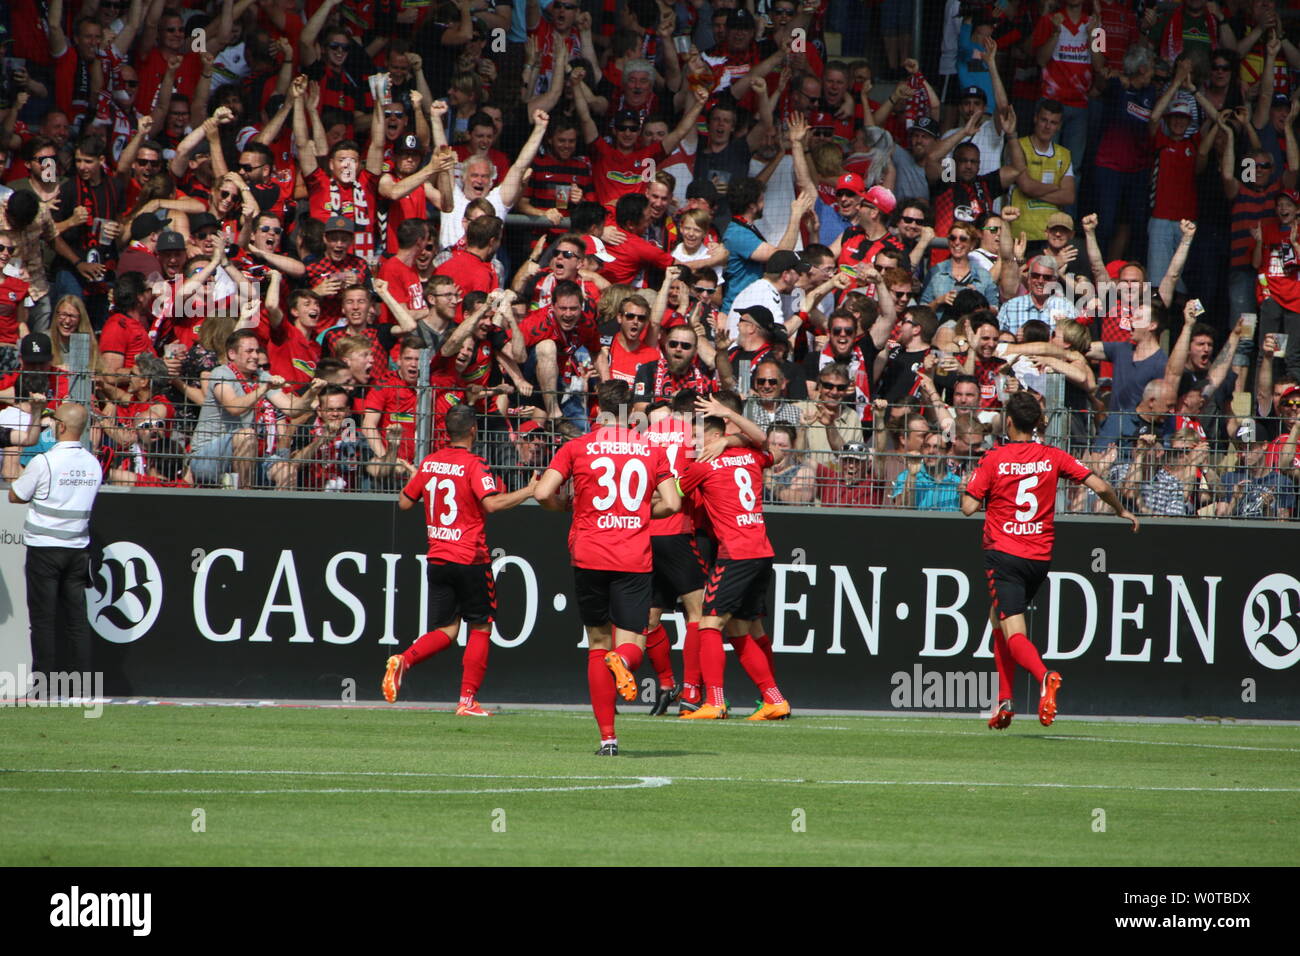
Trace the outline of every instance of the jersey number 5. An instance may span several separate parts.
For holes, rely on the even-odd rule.
[[[1035,475],[1023,479],[1019,482],[1015,500],[1015,504],[1019,507],[1014,516],[1017,521],[1026,522],[1032,519],[1039,509],[1039,501],[1032,491],[1039,481],[1039,477]]]
[[[625,512],[632,513],[639,511],[649,483],[648,474],[642,461],[634,458],[627,460],[615,481],[617,466],[610,457],[601,457],[592,461],[592,467],[602,473],[597,478],[599,486],[605,493],[593,499],[592,506],[599,511],[607,511],[620,499]]]

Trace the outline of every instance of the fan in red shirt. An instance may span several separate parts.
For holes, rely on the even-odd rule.
[[[618,315],[619,329],[608,346],[602,349],[596,365],[602,380],[614,379],[634,384],[636,377],[637,369],[644,364],[657,362],[661,355],[654,343],[655,338],[650,320],[650,307],[642,296],[629,296],[623,301]]]
[[[404,462],[413,462],[416,439],[416,418],[418,399],[415,386],[418,379],[422,342],[418,337],[412,336],[402,340],[395,382],[380,388],[371,389],[367,394],[362,431],[377,459],[382,460],[383,464],[371,468],[372,476],[381,478],[383,470],[394,467],[390,462],[399,459]],[[399,436],[395,455],[390,457],[390,429]]]
[[[463,661],[461,690],[456,714],[462,716],[491,716],[476,700],[486,670],[496,601],[493,571],[486,543],[485,516],[513,508],[533,495],[537,479],[515,492],[503,494],[484,460],[472,451],[477,434],[476,413],[469,406],[457,406],[447,414],[448,445],[426,457],[399,496],[399,508],[405,512],[423,503],[429,541],[427,571],[429,601],[428,614],[436,627],[420,637],[403,654],[390,656],[381,687],[388,702],[396,701],[404,674],[410,667],[452,646],[464,620],[469,630]]]
[[[613,260],[602,264],[598,273],[612,284],[628,284],[638,287],[646,287],[646,272],[665,270],[674,263],[673,257],[658,246],[641,237],[647,225],[648,200],[645,195],[631,194],[620,197],[615,206],[615,225],[627,235],[619,242],[607,244],[606,250]]]
[[[289,295],[287,318],[279,308],[271,308],[269,294],[265,322],[259,322],[255,330],[267,352],[272,374],[282,377],[291,387],[300,387],[310,382],[321,358],[321,346],[315,339],[321,308],[320,296],[307,289],[296,289]]]
[[[168,9],[163,12],[151,37],[147,25],[142,34],[142,45],[152,39],[156,44],[137,64],[139,84],[135,100],[136,110],[149,115],[157,104],[161,83],[168,71],[167,56],[182,56],[182,66],[175,72],[174,91],[192,100],[204,65],[200,54],[192,50],[181,14],[177,10]],[[220,35],[219,21],[213,21],[206,35],[206,51],[216,56],[225,45],[227,37]]]
[[[596,198],[599,203],[611,208],[621,196],[644,192],[646,183],[653,177],[652,170],[674,152],[683,139],[692,129],[709,95],[704,89],[694,89],[694,96],[680,122],[660,142],[641,146],[642,117],[634,111],[619,111],[613,118],[613,142],[601,137],[584,94],[580,92],[574,98],[584,138],[590,148]]]
[[[466,296],[466,317],[443,342],[431,365],[430,380],[435,390],[435,434],[439,426],[439,399],[464,394],[476,403],[487,390],[487,384],[495,355],[500,354],[519,365],[526,357],[523,334],[513,316],[512,305],[516,297],[512,290],[499,290],[491,295],[475,292]]]
[[[985,507],[984,536],[985,569],[991,598],[990,619],[994,635],[994,652],[999,678],[999,702],[988,723],[991,729],[1006,729],[1013,717],[1013,682],[1016,664],[1031,672],[1042,688],[1039,706],[1039,722],[1050,727],[1057,712],[1056,694],[1061,682],[1060,673],[1048,670],[1028,637],[1024,612],[1049,572],[1054,536],[1054,511],[1058,481],[1062,476],[1081,483],[1096,493],[1121,518],[1130,521],[1136,533],[1140,521],[1125,508],[1110,484],[1068,453],[1033,440],[1046,426],[1039,400],[1022,391],[1012,395],[1004,406],[1010,442],[985,453],[967,485],[960,505],[968,517]]]
[[[378,270],[378,278],[386,282],[394,298],[418,321],[427,314],[429,307],[425,299],[423,281],[414,266],[416,257],[430,238],[427,220],[422,219],[411,219],[404,222],[398,231],[398,253],[383,260]],[[379,321],[385,325],[394,321],[386,304],[381,309]]]
[[[435,275],[446,275],[452,277],[457,287],[465,294],[477,291],[488,293],[500,287],[500,281],[492,262],[501,244],[504,227],[503,221],[494,215],[483,215],[469,222],[465,232],[465,248],[454,251],[449,259],[435,270]]]
[[[631,401],[630,390],[625,382],[611,381],[598,385],[599,416],[595,430],[561,446],[535,488],[534,497],[551,510],[573,509],[569,546],[574,567],[576,604],[587,634],[589,651],[587,669],[590,697],[602,740],[597,756],[618,755],[614,716],[616,694],[631,702],[637,695],[634,673],[642,659],[652,593],[653,568],[650,523],[652,517],[665,517],[679,511],[682,500],[665,452],[625,424]],[[573,479],[572,499],[561,498],[563,485]],[[651,503],[656,490],[660,500]]]
[[[377,251],[375,231],[378,209],[378,182],[382,172],[384,124],[380,109],[374,110],[370,138],[363,169],[359,144],[349,139],[341,140],[330,149],[327,172],[319,167],[314,146],[309,135],[303,98],[297,97],[294,109],[294,134],[299,166],[307,188],[311,218],[320,221],[340,217],[354,222],[356,253],[367,260]]]
[[[764,616],[774,552],[766,531],[762,505],[764,470],[774,464],[763,430],[739,413],[740,399],[732,392],[719,397],[698,400],[696,410],[706,416],[702,422],[707,452],[686,468],[678,484],[683,494],[699,493],[693,502],[703,508],[716,537],[717,554],[705,585],[699,629],[700,659],[706,698],[699,708],[678,714],[681,719],[724,719],[728,715],[724,689],[725,659],[723,628],[744,667],[761,689],[763,704],[748,720],[778,720],[790,716],[790,707],[777,686],[764,648],[747,633]],[[724,448],[710,461],[707,450],[721,438]]]
[[[113,290],[115,310],[108,318],[100,334],[99,347],[102,360],[102,370],[106,373],[113,373],[133,367],[137,356],[143,352],[156,354],[141,315],[152,318],[150,310],[153,294],[140,273],[125,273],[116,279]]]
[[[332,217],[324,222],[326,252],[323,257],[307,266],[305,274],[307,285],[321,297],[322,312],[321,321],[328,327],[336,323],[342,314],[342,291],[357,285],[364,286],[370,284],[370,271],[366,261],[354,253],[355,227],[351,221],[340,217]]]
[[[586,348],[589,355],[596,355],[600,347],[599,330],[595,320],[584,312],[581,288],[576,283],[564,281],[556,284],[551,307],[531,311],[519,325],[525,348],[532,351],[532,371],[541,392],[548,419],[559,420],[565,416],[558,396],[561,384],[565,386],[577,376],[582,374],[577,355],[579,349]],[[585,406],[580,410],[585,421]]]

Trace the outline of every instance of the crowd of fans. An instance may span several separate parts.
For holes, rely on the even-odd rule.
[[[1045,404],[1045,438],[1068,446],[1143,514],[1294,518],[1300,477],[1300,196],[1300,52],[1288,37],[1296,20],[1269,0],[1162,4],[1099,0],[949,0],[924,66],[912,57],[913,4],[806,0],[527,0],[366,0],[10,0],[0,17],[5,54],[0,102],[0,427],[25,428],[31,394],[92,405],[92,439],[113,483],[343,491],[399,488],[455,403],[479,409],[485,456],[517,487],[565,440],[588,429],[595,383],[615,377],[633,384],[634,414],[671,415],[674,395],[734,389],[783,453],[764,492],[772,503],[954,510],[978,456],[1003,438],[1000,408],[1010,391],[1031,390]],[[4,451],[4,477],[12,478],[40,445]],[[1086,512],[1099,505],[1082,489],[1065,505]]]

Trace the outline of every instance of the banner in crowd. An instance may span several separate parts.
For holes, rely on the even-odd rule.
[[[109,696],[377,700],[385,661],[428,628],[422,512],[399,512],[394,501],[355,498],[109,493],[100,496],[92,527],[95,553],[90,613]],[[1115,519],[1060,520],[1053,569],[1029,614],[1030,633],[1050,667],[1063,673],[1063,713],[1300,719],[1300,596],[1292,528],[1186,522],[1146,525],[1138,536]],[[770,512],[766,523],[777,554],[768,618],[779,684],[796,708],[845,708],[907,712],[988,710],[997,691],[981,550],[981,520],[952,516],[821,510]],[[567,547],[568,517],[526,506],[488,520],[499,606],[484,701],[581,704],[587,701],[583,632],[574,607]],[[403,700],[455,700],[460,673],[456,649],[411,671],[403,686]],[[735,661],[729,663],[728,694],[734,704],[758,696]],[[1038,695],[1023,674],[1017,687],[1018,709],[1030,710]]]

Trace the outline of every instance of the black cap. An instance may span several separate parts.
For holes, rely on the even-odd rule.
[[[20,357],[23,362],[32,363],[41,363],[53,361],[51,340],[48,335],[38,332],[33,332],[23,337],[20,344]]]
[[[159,236],[156,245],[156,252],[181,251],[187,250],[186,243],[184,237],[179,233],[171,230],[162,232]]]
[[[634,123],[640,128],[643,124],[642,116],[637,110],[625,109],[616,112],[613,117],[611,122],[615,128],[624,123]]]
[[[138,241],[161,230],[171,221],[160,212],[139,215],[133,220],[130,233],[131,241]]]
[[[738,315],[750,318],[766,335],[771,336],[776,326],[775,320],[770,310],[762,305],[756,305],[738,310]]]
[[[412,134],[406,134],[398,139],[394,146],[394,152],[423,153],[424,149],[416,136]]]
[[[702,199],[710,205],[716,207],[719,203],[721,198],[717,189],[708,178],[693,178],[686,191],[686,200],[697,199]]]
[[[982,100],[987,103],[987,94],[980,86],[973,85],[964,88],[961,94],[961,99],[972,98],[977,98]]]
[[[726,29],[739,29],[756,30],[756,23],[754,17],[747,9],[741,8],[730,11],[726,20]]]
[[[206,212],[202,212],[191,216],[189,226],[191,235],[195,235],[199,232],[205,229],[212,228],[221,229],[221,223],[211,214]]]
[[[794,252],[787,250],[776,250],[765,263],[764,274],[769,275],[779,274],[792,269],[799,270],[800,260]]]
[[[355,233],[356,229],[353,221],[339,216],[333,216],[326,220],[324,226],[324,232],[340,232]]]
[[[909,128],[909,131],[920,131],[928,134],[936,138],[940,137],[940,129],[938,124],[932,117],[924,116],[915,121]]]

